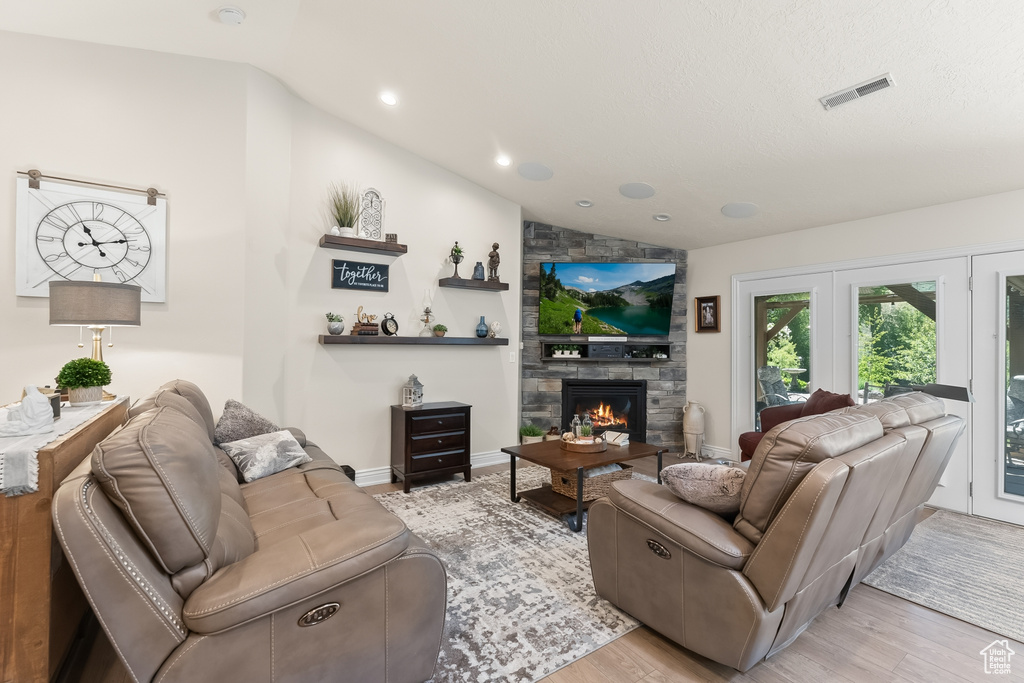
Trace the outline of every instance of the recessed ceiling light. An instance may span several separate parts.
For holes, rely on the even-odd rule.
[[[230,6],[225,6],[218,10],[217,15],[221,23],[228,25],[241,25],[246,17],[245,12],[236,7]]]
[[[394,106],[397,104],[398,100],[397,96],[392,92],[388,91],[383,91],[379,96],[380,101],[389,106]]]
[[[654,220],[661,222],[669,221],[672,217],[668,214],[664,213],[656,214],[652,216]]]
[[[575,203],[580,207],[585,208],[589,208],[593,206],[593,201],[585,199],[581,199]]]
[[[721,213],[728,217],[737,218],[748,218],[757,214],[759,210],[758,205],[748,202],[735,202],[724,205],[721,209]]]
[[[527,162],[519,165],[518,172],[521,176],[527,179],[537,181],[543,181],[548,180],[553,177],[553,170],[543,164],[536,162]]]
[[[512,160],[506,155],[500,155],[494,160],[499,166],[506,167],[510,166]]]
[[[627,183],[620,186],[619,190],[622,195],[628,198],[637,199],[644,199],[655,195],[655,190],[652,186],[646,183]]]

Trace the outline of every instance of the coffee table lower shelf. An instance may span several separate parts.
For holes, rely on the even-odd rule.
[[[577,501],[553,490],[550,484],[544,484],[539,488],[518,492],[519,497],[528,501],[548,513],[558,517],[568,514],[575,514],[577,510]],[[585,500],[582,505],[583,510],[588,509],[593,500]]]

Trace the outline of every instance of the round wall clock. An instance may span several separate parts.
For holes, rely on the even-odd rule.
[[[48,297],[50,280],[90,281],[98,277],[105,282],[134,284],[142,287],[142,300],[146,302],[162,302],[166,300],[166,200],[158,196],[151,205],[146,194],[120,191],[40,179],[38,188],[29,187],[28,178],[18,177],[17,182],[16,254],[16,295]]]
[[[398,331],[398,324],[392,313],[386,313],[381,323],[381,328],[385,335],[392,336],[396,335]]]

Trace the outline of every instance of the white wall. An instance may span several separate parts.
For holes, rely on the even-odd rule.
[[[234,64],[0,32],[0,92],[5,94],[0,116],[0,314],[6,329],[0,340],[0,403],[16,400],[25,384],[50,384],[64,362],[92,351],[90,342],[80,351],[77,328],[48,326],[48,299],[15,296],[15,173],[35,168],[46,174],[118,185],[153,186],[168,195],[168,283],[166,304],[143,304],[142,327],[118,329],[114,347],[103,350],[114,376],[111,390],[137,397],[172,377],[199,378],[215,404],[239,392],[242,370],[245,198],[245,68]]]
[[[688,255],[688,288],[692,296],[722,295],[721,334],[689,334],[687,346],[687,398],[702,403],[706,409],[706,439],[710,445],[739,452],[730,435],[732,326],[731,277],[736,274],[878,257],[1017,240],[1021,239],[1024,222],[1024,190],[929,207],[851,222],[690,251]]]
[[[456,400],[473,404],[473,453],[489,452],[515,442],[519,363],[509,363],[510,350],[518,357],[521,245],[520,207],[308,105],[261,71],[237,64],[0,32],[0,89],[15,106],[0,107],[0,171],[9,182],[0,200],[0,315],[8,329],[0,339],[0,403],[15,400],[24,384],[50,384],[63,362],[90,351],[77,349],[77,329],[48,327],[47,300],[14,296],[15,172],[36,168],[47,174],[121,185],[155,186],[168,195],[168,298],[166,304],[144,304],[141,328],[117,330],[115,347],[104,352],[114,374],[112,390],[138,397],[170,378],[181,377],[200,383],[217,412],[227,397],[242,400],[275,421],[300,426],[333,457],[360,470],[387,467],[389,460],[389,405],[400,401],[400,388],[410,373],[419,374],[429,401]],[[343,313],[349,326],[359,304],[373,314],[395,313],[403,334],[414,334],[427,287],[432,291],[435,311],[453,335],[472,336],[480,315],[502,322],[509,347],[322,347],[317,342],[328,310]],[[344,179],[379,189],[387,202],[385,227],[410,249],[399,259],[317,248],[317,240],[329,228],[321,212],[327,184]],[[501,276],[512,288],[504,294],[437,288],[437,278],[451,273],[443,261],[455,239],[467,250],[466,273],[498,242],[502,244]],[[331,258],[384,263],[391,265],[391,291],[385,295],[330,289]]]

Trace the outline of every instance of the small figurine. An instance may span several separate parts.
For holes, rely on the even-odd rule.
[[[498,253],[499,244],[496,242],[492,244],[492,251],[489,252],[488,267],[488,281],[495,282],[499,282],[498,269],[500,262],[500,257]]]
[[[25,388],[25,397],[21,400],[20,405],[9,408],[6,422],[0,423],[0,436],[18,436],[45,433],[53,431],[53,411],[49,398],[41,394],[35,385],[30,385]]]

